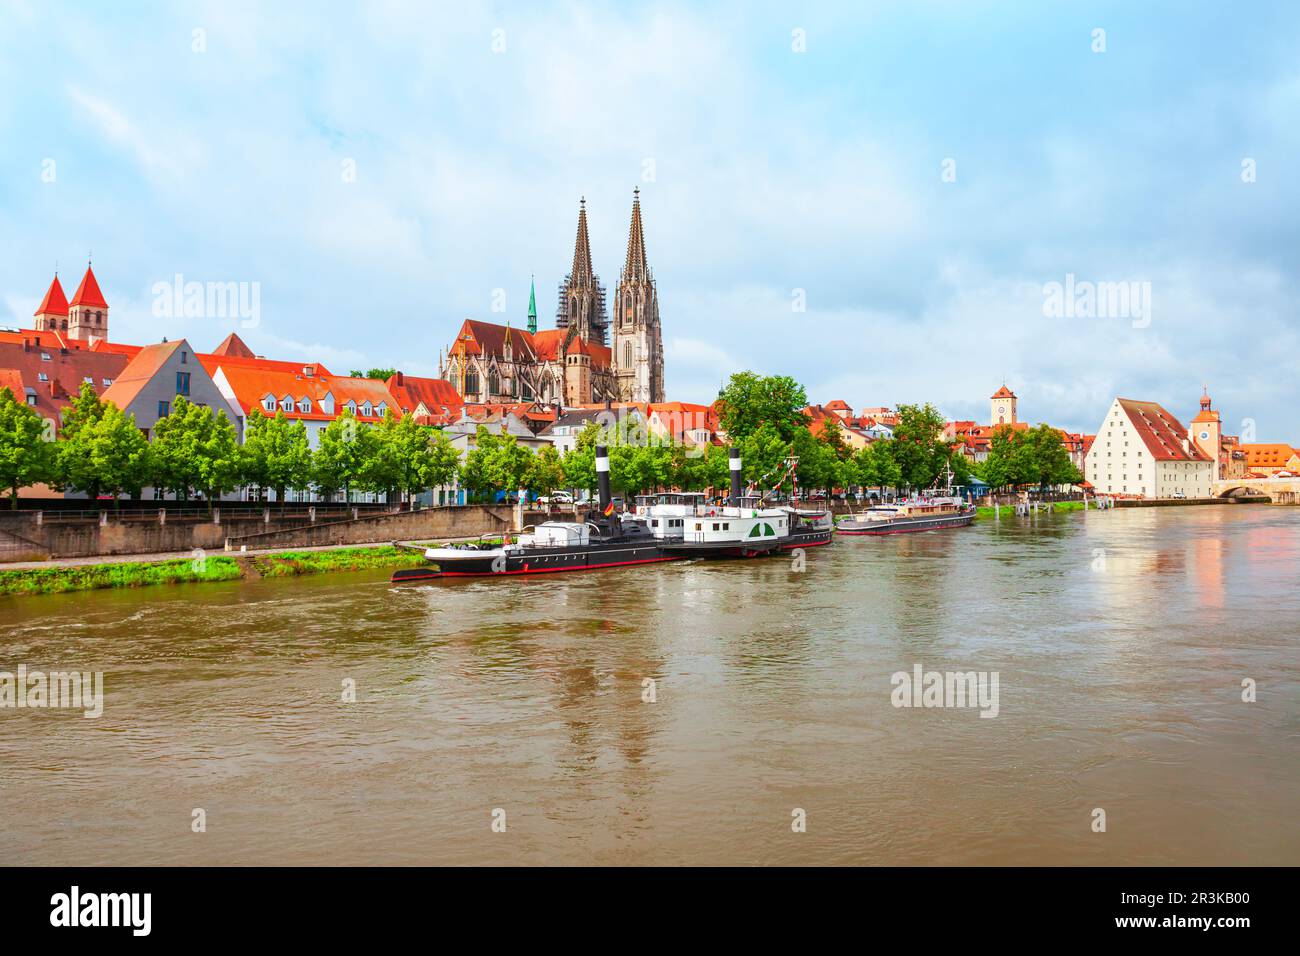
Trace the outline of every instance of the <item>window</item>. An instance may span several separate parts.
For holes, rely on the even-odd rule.
[[[346,405],[347,411],[354,415],[356,414],[357,410],[357,406],[354,400],[349,400]]]
[[[263,406],[267,412],[274,412],[276,408],[276,402],[273,396],[267,395],[263,401]]]
[[[41,352],[41,360],[47,362],[51,361],[50,355],[46,352]]]
[[[158,411],[157,413],[159,418],[168,417],[170,408],[169,402],[165,401],[158,401]]]
[[[190,372],[176,372],[176,394],[186,396],[190,394]]]
[[[47,373],[41,372],[38,375],[38,382],[48,382],[49,379]]]
[[[298,403],[298,410],[302,413],[310,413],[312,410],[312,403],[309,397],[302,397]]]
[[[93,377],[87,376],[83,377],[84,384],[89,384],[93,385]]]
[[[187,351],[182,350],[180,354],[180,364],[187,364]]]
[[[373,416],[373,407],[370,401],[368,400],[362,404],[362,414],[366,416]]]
[[[112,379],[108,378],[104,378],[100,381],[102,381],[102,387],[109,387],[112,383]]]
[[[294,403],[291,396],[285,395],[280,402],[281,409],[286,412],[292,412],[294,409]]]

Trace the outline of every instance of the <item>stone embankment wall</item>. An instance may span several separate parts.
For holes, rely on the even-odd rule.
[[[231,542],[234,549],[289,548],[336,544],[357,544],[427,538],[449,538],[501,533],[514,527],[515,516],[510,505],[493,506],[456,506],[397,513],[332,509],[314,514],[309,509],[278,513],[276,509],[230,512],[176,514],[158,509],[138,509],[94,515],[30,511],[0,514],[0,563],[61,558],[221,550]]]

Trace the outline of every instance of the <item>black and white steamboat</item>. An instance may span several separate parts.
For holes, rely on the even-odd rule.
[[[684,556],[667,550],[651,531],[648,521],[640,516],[614,513],[611,501],[608,453],[604,446],[597,446],[596,453],[599,511],[584,521],[545,521],[535,526],[531,532],[505,537],[500,545],[485,545],[473,543],[423,549],[428,566],[395,571],[391,580],[395,583],[434,579],[508,575],[528,575],[590,570],[677,560]]]

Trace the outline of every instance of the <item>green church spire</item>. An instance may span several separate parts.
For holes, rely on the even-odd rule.
[[[527,327],[530,334],[537,334],[537,315],[535,299],[535,283],[534,279],[530,277],[530,297],[528,311],[528,323]]]

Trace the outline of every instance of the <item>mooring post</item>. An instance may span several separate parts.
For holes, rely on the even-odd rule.
[[[102,510],[100,512],[100,519],[99,524],[101,528],[107,526],[107,518],[108,516],[106,511]]]
[[[35,512],[35,523],[37,527],[42,526],[43,522],[43,510],[39,510]]]
[[[269,507],[264,507],[263,518],[264,524],[269,524],[270,520],[270,511]]]
[[[313,525],[316,521],[316,507],[313,505],[309,507],[309,522]]]
[[[219,527],[221,522],[220,513],[220,508],[215,508],[213,512],[213,523]]]
[[[166,508],[159,508],[159,525],[165,525],[166,521]]]

